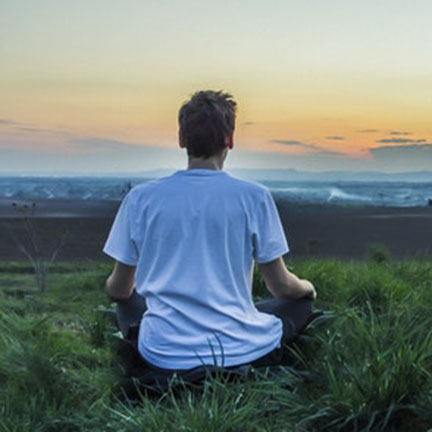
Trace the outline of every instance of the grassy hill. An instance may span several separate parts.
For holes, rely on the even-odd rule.
[[[58,263],[51,269],[45,294],[38,293],[32,269],[21,263],[0,263],[0,431],[180,431],[338,431],[376,431],[383,430],[406,431],[425,431],[432,427],[432,264],[418,261],[389,262],[384,254],[374,253],[367,262],[346,262],[317,260],[290,262],[289,266],[298,274],[313,281],[318,291],[317,307],[331,311],[333,317],[313,326],[292,350],[293,366],[277,378],[267,375],[233,384],[217,377],[199,387],[186,390],[179,394],[169,391],[159,398],[150,398],[144,393],[140,402],[129,402],[122,395],[120,385],[124,372],[111,342],[111,335],[115,330],[97,307],[110,305],[103,291],[103,283],[110,270],[109,263]],[[262,280],[254,274],[254,299],[267,295]]]

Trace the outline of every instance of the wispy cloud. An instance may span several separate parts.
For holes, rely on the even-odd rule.
[[[110,152],[125,151],[141,151],[145,149],[145,146],[134,144],[127,142],[98,137],[84,137],[72,139],[68,141],[72,148],[75,150],[86,153]]]
[[[0,119],[0,125],[17,125],[18,123],[14,121],[7,119]]]
[[[390,134],[394,136],[405,136],[412,135],[412,132],[408,131],[390,131]]]
[[[378,143],[385,143],[404,144],[422,144],[427,143],[427,139],[418,139],[398,138],[389,138],[387,139],[382,139],[375,141]]]
[[[319,150],[312,153],[309,153],[317,157],[342,157],[347,156],[343,153],[329,150],[322,149],[324,150]]]
[[[40,132],[40,129],[31,127],[19,127],[16,129],[22,130],[20,131],[31,132]]]
[[[430,161],[432,161],[432,143],[423,143],[425,144],[409,145],[399,145],[381,146],[369,149],[375,163],[382,168],[396,170],[430,170]]]
[[[137,171],[170,166],[183,166],[187,161],[186,151],[181,151],[177,146],[165,147],[146,145],[141,145],[99,137],[77,137],[63,141],[57,146],[53,145],[46,147],[42,152],[39,145],[36,149],[30,139],[25,147],[16,145],[12,146],[8,139],[6,147],[2,148],[0,138],[0,170],[7,171],[45,171],[68,172],[72,171],[92,173],[98,173],[118,171]]]
[[[361,133],[376,133],[380,131],[377,129],[361,129],[363,130],[359,130],[356,132]]]
[[[12,120],[4,118],[0,119],[0,126],[4,125],[5,126],[11,126],[13,130],[22,132],[35,133],[53,133],[51,134],[65,133],[62,131],[57,129],[53,129],[43,128],[37,127],[31,124],[28,124]]]
[[[341,140],[345,140],[345,137],[341,136],[328,136],[324,138],[328,140],[333,140],[337,141]]]
[[[315,156],[321,156],[325,157],[332,156],[343,156],[343,153],[338,152],[330,150],[315,144],[307,143],[301,141],[295,140],[287,140],[273,139],[269,141],[271,142],[288,146],[297,147],[309,150],[309,154],[313,154]]]
[[[375,147],[368,150],[375,158],[387,157],[398,158],[408,161],[412,160],[412,158],[420,157],[422,161],[428,163],[428,161],[432,160],[432,142],[422,144],[414,145],[404,145],[382,146]]]
[[[277,139],[273,139],[269,142],[281,144],[289,146],[297,146],[310,147],[315,145],[309,144],[307,144],[300,141],[294,140],[285,140]]]
[[[50,129],[40,128],[28,126],[18,126],[15,128],[21,131],[35,133],[58,133],[59,131],[55,129]]]

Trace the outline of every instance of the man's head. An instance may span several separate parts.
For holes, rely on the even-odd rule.
[[[236,103],[230,94],[219,91],[206,90],[197,92],[192,96],[190,100],[184,103],[180,109],[178,118],[179,122],[179,132],[180,146],[186,148],[189,157],[208,159],[210,157],[221,154],[226,147],[232,148],[233,144],[233,134],[235,126]]]

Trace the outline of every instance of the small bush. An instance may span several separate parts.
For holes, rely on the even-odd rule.
[[[390,251],[384,246],[379,244],[370,245],[366,252],[366,261],[381,264],[390,262],[391,258],[391,256]]]

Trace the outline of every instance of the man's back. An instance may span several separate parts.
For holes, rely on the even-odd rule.
[[[281,321],[273,315],[258,312],[252,303],[251,290],[254,258],[257,262],[268,262],[286,253],[288,248],[274,203],[268,190],[260,185],[233,177],[223,171],[207,169],[179,170],[170,176],[141,185],[133,189],[123,203],[104,250],[119,261],[136,267],[136,291],[146,299],[148,309],[141,322],[139,341],[140,354],[149,362],[162,368],[188,369],[201,364],[222,364],[222,355],[226,366],[244,363],[262,356],[279,345],[282,333]]]

